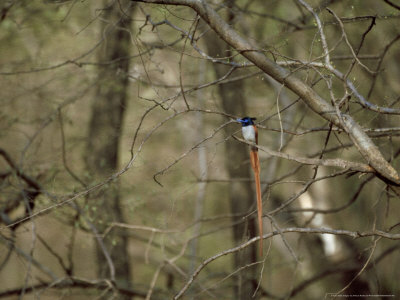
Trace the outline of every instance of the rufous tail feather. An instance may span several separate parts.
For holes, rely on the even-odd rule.
[[[257,211],[259,230],[260,242],[259,240],[260,254],[262,257],[263,249],[263,233],[262,212],[262,199],[261,195],[260,174],[260,166],[258,153],[258,149],[254,147],[254,148],[251,149],[250,155],[251,165],[253,169],[254,173],[256,187],[257,203]]]

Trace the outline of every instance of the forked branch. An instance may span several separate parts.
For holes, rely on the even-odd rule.
[[[280,66],[273,61],[267,58],[262,49],[254,47],[251,43],[241,36],[221,18],[215,10],[205,0],[133,0],[131,1],[157,4],[187,6],[191,8],[227,43],[235,49],[260,69],[280,83],[284,85],[296,94],[316,113],[336,126],[346,131],[350,138],[369,165],[374,169],[381,179],[388,183],[395,185],[400,185],[400,178],[397,172],[386,160],[378,148],[372,141],[357,122],[348,114],[342,113],[338,114],[334,107],[324,99],[307,84],[294,75],[288,70]]]

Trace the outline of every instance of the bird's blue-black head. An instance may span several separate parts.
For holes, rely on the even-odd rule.
[[[246,117],[245,117],[241,119],[237,119],[236,121],[242,124],[243,127],[247,126],[254,125],[254,122],[252,121],[256,120],[256,118]]]

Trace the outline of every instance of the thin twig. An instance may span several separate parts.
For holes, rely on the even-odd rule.
[[[378,230],[362,232],[353,231],[336,229],[320,228],[284,228],[279,231],[274,231],[263,235],[263,239],[268,239],[276,235],[290,233],[318,234],[329,234],[352,237],[353,239],[376,236],[393,240],[400,240],[400,234],[392,234]],[[217,254],[203,261],[198,267],[195,271],[186,282],[180,291],[174,296],[173,300],[180,299],[187,290],[193,283],[200,273],[207,265],[216,260],[222,257],[242,250],[256,242],[261,238],[257,236],[238,246],[224,251]]]

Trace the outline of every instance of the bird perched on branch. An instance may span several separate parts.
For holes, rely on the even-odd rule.
[[[260,166],[258,152],[258,148],[254,146],[251,146],[250,153],[250,159],[252,168],[254,172],[255,182],[256,186],[257,202],[257,210],[259,230],[260,240],[260,255],[262,255],[263,249],[263,240],[262,238],[263,234],[262,211],[262,200],[261,196],[260,175]],[[253,121],[257,118],[245,117],[241,119],[237,119],[237,123],[238,122],[242,124],[242,133],[244,140],[248,141],[257,145],[258,143],[258,131],[256,126]]]

